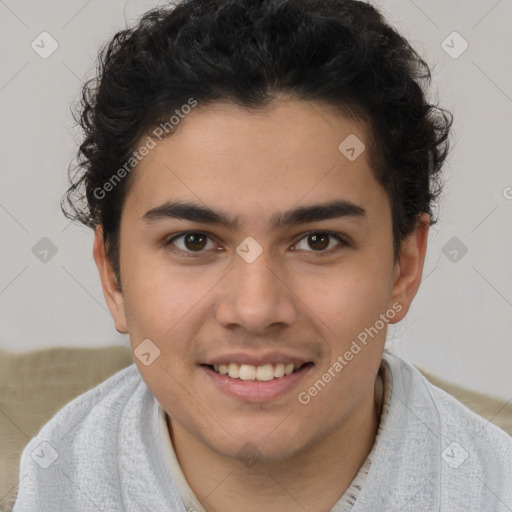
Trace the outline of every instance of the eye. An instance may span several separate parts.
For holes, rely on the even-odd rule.
[[[202,256],[209,249],[214,249],[216,245],[207,233],[201,232],[189,231],[174,236],[165,243],[165,247],[172,252],[188,257]],[[307,232],[293,248],[294,251],[301,250],[314,253],[318,256],[328,255],[336,251],[336,245],[340,246],[339,249],[349,245],[339,234],[326,231]],[[306,244],[306,247],[300,247],[301,244]],[[339,243],[332,244],[333,240]],[[221,247],[216,250],[221,251]]]
[[[330,232],[320,231],[307,233],[295,246],[299,250],[306,250],[306,252],[314,252],[321,256],[325,254],[330,254],[336,245],[332,246],[329,240],[330,238],[336,240],[341,247],[349,245],[345,241],[339,234]],[[313,251],[299,247],[301,243],[312,248]]]
[[[173,252],[184,254],[186,256],[191,256],[199,255],[204,252],[203,249],[211,249],[212,247],[208,247],[208,240],[214,247],[215,245],[207,234],[202,232],[185,232],[173,237],[165,243],[166,247]],[[184,239],[179,243],[175,243],[181,239]],[[177,251],[173,246],[178,247]]]

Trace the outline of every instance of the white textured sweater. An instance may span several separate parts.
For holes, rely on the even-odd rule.
[[[21,457],[19,491],[13,512],[150,512],[188,512],[179,490],[177,472],[182,475],[168,458],[169,439],[163,438],[161,407],[143,381],[136,366],[132,364],[63,407],[26,446]],[[350,512],[512,512],[512,438],[499,428],[475,414],[451,396],[428,382],[414,366],[385,351],[383,361],[387,384],[388,406],[382,417],[377,438],[364,469],[355,479],[363,483]],[[337,511],[347,500],[346,493],[332,510]]]

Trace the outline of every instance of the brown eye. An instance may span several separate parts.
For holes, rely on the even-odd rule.
[[[166,247],[173,252],[181,254],[185,256],[191,256],[200,255],[206,252],[205,248],[210,250],[213,246],[207,247],[209,241],[214,247],[214,244],[206,233],[198,232],[186,232],[171,238],[166,244]]]
[[[187,248],[194,251],[203,249],[206,244],[207,237],[200,233],[192,233],[184,236],[184,243]]]
[[[316,250],[317,249],[322,250],[329,246],[329,235],[324,233],[316,233],[308,236],[309,246]]]
[[[310,232],[303,237],[296,246],[296,250],[301,250],[307,252],[316,252],[320,256],[326,254],[326,255],[336,251],[336,244],[332,244],[333,239],[338,242],[338,250],[348,245],[341,236],[335,233],[325,232]]]

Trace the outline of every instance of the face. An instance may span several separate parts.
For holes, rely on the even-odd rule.
[[[404,246],[401,262],[394,263],[390,202],[371,170],[368,152],[354,145],[354,135],[369,148],[368,134],[362,125],[339,114],[327,105],[288,99],[275,101],[270,109],[250,113],[231,105],[220,103],[191,111],[173,134],[150,151],[137,168],[122,211],[120,234],[120,262],[122,293],[115,289],[98,232],[94,249],[107,301],[118,328],[129,333],[134,359],[147,386],[168,413],[173,427],[189,434],[220,455],[234,457],[250,442],[266,460],[293,456],[335,431],[355,413],[371,391],[382,356],[387,324],[403,319],[420,281],[427,230],[416,232]],[[350,136],[349,148],[339,145]]]

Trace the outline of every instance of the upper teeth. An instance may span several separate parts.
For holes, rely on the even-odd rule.
[[[228,364],[214,365],[214,370],[219,373],[235,379],[248,380],[268,381],[288,375],[292,374],[296,366],[292,363],[286,364],[280,363],[274,364],[267,364],[259,366],[248,365],[244,364],[240,365],[236,363],[230,363]],[[298,369],[301,365],[297,365]]]

